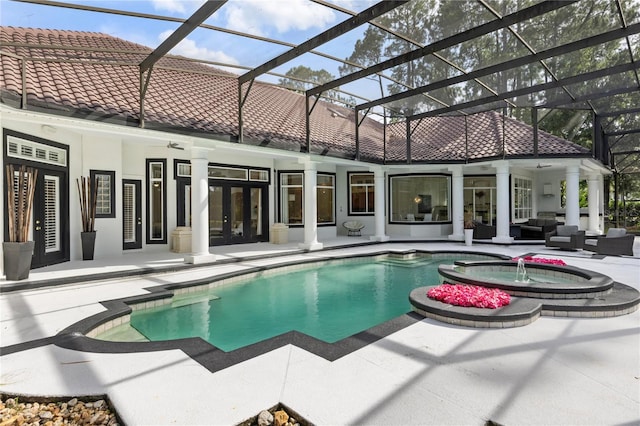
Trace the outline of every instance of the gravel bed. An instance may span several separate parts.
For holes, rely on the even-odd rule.
[[[78,398],[62,399],[15,396],[0,394],[0,426],[45,426],[80,425],[119,426],[118,418],[115,412],[104,399],[91,400],[87,397],[80,401]]]

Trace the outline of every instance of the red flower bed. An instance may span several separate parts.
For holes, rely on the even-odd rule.
[[[428,297],[448,304],[466,307],[471,307],[488,308],[493,309],[508,305],[510,302],[510,295],[499,289],[491,289],[479,286],[455,284],[443,284],[429,289],[427,293]]]
[[[563,260],[559,259],[536,258],[535,258],[531,256],[524,256],[526,257],[522,257],[523,261],[532,263],[551,264],[555,265],[566,266],[566,264]],[[511,260],[517,261],[521,258],[515,257]]]

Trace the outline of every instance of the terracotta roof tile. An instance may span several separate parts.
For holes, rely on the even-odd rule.
[[[38,61],[27,61],[27,90],[29,103],[46,103],[52,106],[98,112],[125,119],[139,119],[139,77],[138,64],[151,52],[150,48],[100,33],[6,27],[0,27],[0,42],[5,50],[21,55],[37,58],[61,58],[75,61],[69,63]],[[154,68],[145,99],[145,122],[164,126],[207,132],[232,138],[238,138],[238,83],[236,75],[209,66],[172,57],[163,57]],[[412,123],[411,152],[413,161],[436,162],[464,160],[467,153],[471,159],[501,156],[504,148],[506,155],[523,155],[532,153],[532,127],[511,119],[503,120],[501,114],[483,113],[467,117],[433,117]],[[306,145],[305,97],[277,86],[256,82],[252,87],[243,110],[244,143],[297,151],[303,150]],[[356,152],[354,110],[320,101],[311,115],[311,152],[334,156],[353,158]],[[387,142],[383,141],[383,124],[366,117],[359,128],[361,159],[379,162],[386,157],[387,161],[407,161],[405,121],[391,124],[387,127]],[[19,60],[0,54],[0,90],[19,97],[22,90]],[[586,153],[586,149],[541,131],[539,135],[539,154],[556,155]],[[9,42],[65,46],[77,46],[114,50],[110,52],[93,52],[63,49],[46,49],[5,46]],[[465,138],[465,125],[469,136]]]

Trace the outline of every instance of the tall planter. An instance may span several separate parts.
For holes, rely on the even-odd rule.
[[[96,237],[96,231],[89,232],[81,232],[82,254],[82,260],[93,260],[94,258],[95,241]]]
[[[25,242],[3,242],[3,252],[4,270],[7,280],[12,281],[22,280],[28,278],[30,270],[34,247],[34,241],[27,241]]]
[[[34,241],[28,241],[30,228],[36,182],[38,173],[37,169],[24,166],[17,167],[8,163],[5,168],[6,172],[7,203],[5,207],[8,225],[8,233],[4,238],[8,240],[3,243],[3,267],[7,280],[15,281],[28,278],[35,245]]]
[[[91,186],[90,177],[83,177],[77,180],[77,185],[80,205],[82,225],[81,239],[82,247],[82,260],[93,260],[95,244],[96,232],[94,228],[95,222],[96,210],[97,178],[92,188]]]
[[[472,246],[473,234],[474,229],[464,229],[464,233],[465,243],[466,246]]]

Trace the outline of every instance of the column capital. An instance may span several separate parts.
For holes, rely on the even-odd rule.
[[[599,173],[592,172],[587,174],[587,179],[590,181],[598,181],[602,175]]]
[[[579,164],[573,164],[569,163],[571,164],[567,164],[566,169],[566,174],[573,173],[571,174],[580,173],[580,169]]]
[[[509,171],[510,164],[508,160],[499,160],[491,162],[491,166],[495,168],[497,173],[508,173]]]
[[[463,166],[461,165],[450,165],[449,167],[448,165],[448,169],[452,174],[454,176],[463,176]]]
[[[298,158],[298,164],[300,164],[304,166],[304,170],[316,170],[317,168],[318,161],[314,161],[307,157],[302,157],[304,158]]]
[[[208,160],[208,154],[211,149],[209,149],[201,147],[193,147],[189,150],[191,151],[191,159],[194,160],[200,159],[209,161]]]

